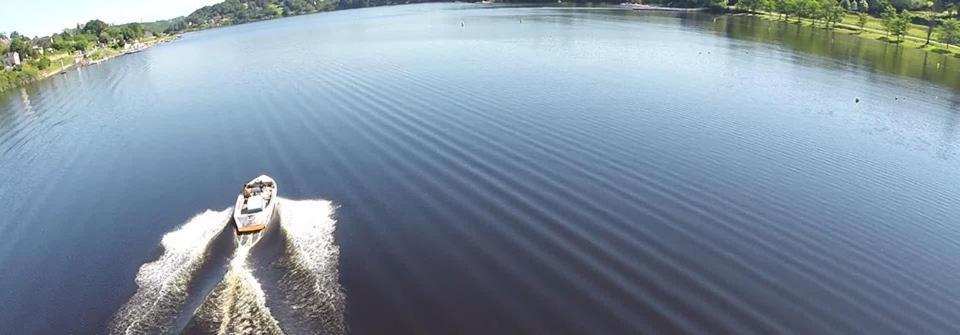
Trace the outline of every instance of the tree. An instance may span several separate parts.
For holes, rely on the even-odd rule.
[[[740,0],[737,4],[738,9],[746,10],[752,13],[754,13],[761,10],[765,10],[769,9],[771,1],[769,0]]]
[[[953,19],[948,19],[941,22],[940,33],[940,38],[943,43],[947,44],[947,48],[949,49],[951,45],[956,45],[960,44],[960,21]]]
[[[145,34],[145,30],[143,25],[139,23],[131,23],[126,26],[122,31],[123,36],[125,40],[129,41],[138,39],[142,38]]]
[[[791,13],[793,13],[795,9],[796,5],[796,0],[776,0],[774,4],[774,10],[782,14],[783,16],[783,20],[788,20]]]
[[[825,28],[831,28],[831,25],[842,20],[845,11],[841,6],[836,0],[820,0],[820,7],[821,11],[820,15],[825,22]]]
[[[727,0],[706,0],[707,2],[707,8],[712,12],[721,12],[725,11],[728,4]]]
[[[81,39],[78,39],[74,45],[74,49],[78,51],[84,52],[93,50],[94,45],[93,40],[89,40],[85,38]]]
[[[110,25],[100,20],[91,20],[86,23],[81,30],[82,32],[87,33],[94,34],[92,35],[98,36]]]
[[[818,0],[799,0],[798,7],[798,17],[805,17],[809,18],[814,19],[814,24],[817,19],[819,19],[821,11],[820,4]]]
[[[898,15],[895,9],[892,5],[887,5],[884,9],[882,15],[881,13],[881,18],[883,26],[885,31],[888,36],[892,34],[895,26]]]
[[[22,58],[26,58],[35,56],[36,51],[32,50],[32,46],[30,40],[26,37],[16,33],[16,37],[12,38],[8,47],[9,52],[17,52]],[[12,37],[14,34],[11,34]]]
[[[793,14],[796,18],[798,23],[800,22],[800,18],[804,16],[805,7],[805,3],[810,0],[794,0],[787,3],[790,5],[789,12]]]
[[[51,64],[51,63],[50,59],[45,56],[39,58],[35,63],[38,69],[43,70],[47,69]]]
[[[743,10],[753,13],[757,11],[757,10],[761,8],[761,0],[739,0],[736,4],[736,8]]]
[[[891,32],[896,38],[897,42],[903,42],[904,36],[907,32],[912,16],[910,12],[905,10],[899,15],[894,15],[891,24]]]
[[[868,6],[868,12],[874,16],[879,17],[887,7],[892,6],[889,0],[866,0]]]
[[[924,45],[925,46],[929,45],[931,40],[932,35],[936,25],[936,21],[934,17],[933,16],[929,16],[926,18],[927,22],[927,28],[926,41]]]
[[[864,12],[859,12],[857,15],[858,18],[857,25],[861,33],[864,29],[864,27],[867,22],[868,18],[868,14]]]
[[[760,10],[763,11],[770,12],[775,11],[776,6],[775,1],[776,0],[759,0],[761,1]]]
[[[953,13],[953,16],[960,16],[960,4],[956,3],[952,3],[945,6],[945,10],[949,16],[950,13]]]

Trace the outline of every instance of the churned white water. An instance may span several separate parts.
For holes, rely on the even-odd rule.
[[[253,245],[241,245],[237,249],[230,263],[228,272],[223,280],[211,294],[198,310],[195,321],[199,329],[205,332],[226,335],[231,334],[283,334],[278,323],[272,316],[269,309],[266,305],[266,296],[261,288],[260,284],[251,271],[247,263],[247,258]]]
[[[298,201],[282,199],[279,205],[279,229],[268,233],[281,233],[283,238],[283,255],[268,271],[282,271],[278,285],[281,296],[273,297],[266,294],[250,265],[250,254],[256,252],[255,244],[239,240],[224,277],[204,299],[196,310],[183,310],[194,275],[204,263],[204,256],[212,241],[229,223],[230,210],[206,212],[195,217],[176,230],[165,235],[162,241],[163,253],[158,260],[143,265],[137,275],[138,290],[130,300],[116,315],[111,327],[112,334],[153,334],[170,332],[170,322],[182,313],[191,313],[188,329],[192,332],[216,334],[283,334],[285,329],[292,329],[287,333],[297,333],[307,330],[312,333],[333,334],[345,334],[344,316],[344,295],[339,283],[337,267],[339,251],[334,241],[335,224],[333,203],[325,200],[308,200]],[[289,325],[281,324],[274,318],[268,305],[268,300],[280,305],[291,314]]]
[[[342,334],[347,331],[344,320],[345,296],[338,280],[338,266],[339,250],[334,240],[334,233],[336,226],[334,203],[324,200],[310,200],[296,201],[284,200],[280,205],[281,227],[285,237],[285,251],[280,265],[285,272],[280,284],[284,295],[284,303],[288,304],[295,313],[299,324],[294,326],[300,329],[310,329],[317,333],[330,334]]]
[[[210,243],[229,221],[231,209],[217,211],[209,210],[194,217],[175,230],[164,235],[161,242],[164,251],[158,260],[141,265],[136,277],[138,289],[129,301],[115,315],[110,331],[114,334],[128,334],[161,333],[167,329],[169,320],[175,315],[187,296],[187,290],[193,274],[204,262],[204,255]]]

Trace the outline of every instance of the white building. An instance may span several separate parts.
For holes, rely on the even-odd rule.
[[[21,66],[21,60],[20,56],[18,52],[10,52],[4,57],[3,62],[4,66],[7,67],[14,67]]]

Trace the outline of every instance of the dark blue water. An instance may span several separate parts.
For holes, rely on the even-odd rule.
[[[116,332],[118,312],[135,305],[147,286],[134,280],[156,271],[161,282],[165,312],[148,315],[168,332],[214,333],[226,300],[257,316],[258,328],[294,334],[343,322],[350,333],[483,334],[532,333],[626,334],[643,333],[960,333],[960,231],[955,227],[960,213],[958,62],[946,58],[918,64],[910,49],[886,58],[882,42],[835,39],[812,30],[779,31],[783,27],[750,19],[596,9],[504,8],[446,4],[375,8],[303,16],[188,34],[182,40],[70,73],[0,96],[0,226],[5,238],[0,245],[0,334],[86,334]],[[255,248],[247,265],[231,263],[244,252],[230,241],[228,211],[242,183],[264,172],[275,177],[288,204],[283,224]],[[317,297],[319,292],[341,292],[346,305],[319,305],[307,319],[288,306],[289,299]]]

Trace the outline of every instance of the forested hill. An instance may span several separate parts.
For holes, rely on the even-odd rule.
[[[172,27],[172,31],[196,29],[270,19],[283,16],[288,16],[340,9],[423,2],[433,2],[437,0],[227,0],[221,3],[203,7],[195,11]]]
[[[166,32],[171,32],[200,29],[206,28],[268,19],[285,16],[298,15],[331,10],[402,4],[430,2],[448,2],[452,0],[226,0],[224,2],[200,8],[183,19],[175,19],[173,24]],[[696,7],[709,5],[710,0],[647,0],[643,3],[652,3],[680,7]],[[497,2],[550,3],[556,3],[556,0],[497,0]],[[592,0],[593,3],[620,3],[626,0]],[[566,2],[585,2],[585,0],[562,0]],[[479,2],[481,0],[466,0]]]

